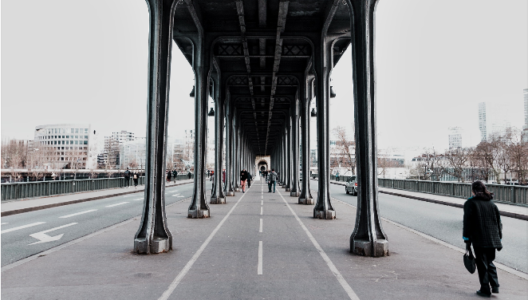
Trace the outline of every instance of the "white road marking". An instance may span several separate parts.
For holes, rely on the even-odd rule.
[[[261,210],[260,215],[263,215],[263,207],[261,207]]]
[[[258,275],[262,275],[263,273],[263,242],[261,241],[259,241],[258,256],[258,262],[257,273]]]
[[[1,235],[2,234],[18,230],[35,226],[43,224],[45,224],[45,222],[35,222],[37,223],[33,223],[21,226],[8,229],[1,231]]]
[[[7,222],[3,223],[0,224],[3,225],[8,224],[8,222]]]
[[[141,201],[145,199],[142,197],[140,198],[132,199],[135,201]]]
[[[286,205],[294,216],[313,244],[325,262],[346,292],[350,299],[359,300],[359,298],[341,274],[325,252],[321,247],[313,236],[294,211],[279,191],[280,196]]]
[[[62,234],[52,237],[46,234],[45,233],[53,231],[67,227],[78,224],[74,222],[75,223],[72,223],[61,226],[43,231],[33,234],[29,235],[32,237],[39,240],[40,241],[27,245],[32,245],[37,244],[54,241],[61,239],[64,234]]]
[[[113,207],[129,203],[130,202],[122,202],[120,203],[119,203],[111,205],[106,206],[107,208],[112,207]]]
[[[227,214],[204,242],[201,246],[195,253],[185,266],[171,283],[168,288],[161,296],[158,300],[167,300],[188,272],[212,239],[240,202],[246,194],[243,194],[242,196],[235,204]]]
[[[261,217],[260,222],[259,232],[262,233],[263,231],[263,220]]]
[[[261,200],[261,205],[263,205],[263,200]]]
[[[59,217],[60,218],[67,218],[79,215],[83,215],[82,214],[93,212],[98,210],[96,209],[91,209],[93,210],[89,210],[77,213],[72,214]]]

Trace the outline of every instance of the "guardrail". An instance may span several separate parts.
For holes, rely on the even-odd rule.
[[[381,187],[432,194],[453,197],[466,199],[472,196],[471,183],[456,183],[450,182],[428,181],[389,179],[384,179],[378,178],[378,185]],[[524,205],[528,205],[528,187],[522,186],[506,185],[490,184],[486,184],[487,189],[494,194],[494,201]]]
[[[74,180],[62,180],[50,181],[30,182],[8,183],[1,183],[1,201],[15,200],[20,199],[68,194],[116,188],[121,188],[127,186],[125,177],[119,178],[94,179]],[[184,175],[178,175],[176,180],[184,180],[189,179],[188,174]],[[144,185],[144,177],[140,176],[138,183],[140,185]],[[133,186],[133,179],[129,179],[128,186]],[[194,174],[192,174],[190,178],[194,178]]]

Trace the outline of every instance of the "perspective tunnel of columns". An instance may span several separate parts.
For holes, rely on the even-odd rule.
[[[377,198],[374,66],[373,55],[375,0],[301,0],[295,1],[257,0],[147,0],[150,13],[149,56],[149,80],[145,203],[141,224],[135,236],[135,251],[139,253],[160,253],[172,250],[172,237],[167,225],[165,213],[164,184],[170,66],[172,40],[177,45],[192,67],[195,75],[195,176],[192,200],[188,210],[188,218],[208,218],[214,211],[214,204],[224,204],[240,190],[239,170],[247,169],[254,174],[263,165],[255,164],[256,157],[270,157],[269,169],[274,168],[279,174],[279,184],[285,188],[289,196],[297,198],[299,204],[314,205],[313,218],[336,219],[329,187],[329,124],[330,74],[348,46],[352,47],[352,77],[355,95],[350,95],[350,101],[354,101],[354,113],[358,190],[358,203],[355,227],[350,238],[350,251],[359,255],[374,256],[388,256],[388,241],[380,223]],[[210,95],[214,100],[215,174],[222,174],[222,165],[226,165],[225,185],[221,176],[215,176],[210,200],[205,185],[205,166],[208,107],[207,100]],[[310,193],[309,168],[302,168],[302,175],[299,166],[309,166],[310,101],[315,101],[317,111],[318,181],[318,194]],[[221,156],[225,142],[226,162]],[[171,105],[178,105],[176,100]]]

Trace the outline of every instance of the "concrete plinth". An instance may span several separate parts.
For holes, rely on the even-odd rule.
[[[210,217],[210,212],[207,208],[206,210],[189,210],[188,213],[188,218],[206,218]]]
[[[300,192],[290,192],[290,196],[293,197],[299,197],[300,196]]]
[[[235,192],[241,192],[242,191],[241,188],[235,188]]]
[[[325,219],[334,219],[336,218],[336,214],[334,210],[328,210],[324,211],[314,211],[314,218]]]
[[[289,187],[285,187],[285,191],[288,192],[291,190]]]
[[[134,241],[134,251],[139,254],[148,254],[146,253],[155,254],[169,252],[171,249],[172,242],[171,238],[154,237],[154,238],[151,242],[150,249],[150,253],[148,250],[149,245],[148,244],[146,238],[136,238]]]
[[[374,242],[362,240],[351,240],[351,252],[357,255],[366,256],[380,257],[389,256],[389,245],[387,240],[382,239]],[[372,249],[372,244],[374,244],[374,249]]]
[[[313,205],[315,203],[313,198],[299,198],[298,200],[298,204]]]
[[[226,198],[211,198],[210,203],[211,204],[226,204]]]
[[[226,192],[226,196],[235,196],[235,192],[233,191],[228,191],[230,192]]]

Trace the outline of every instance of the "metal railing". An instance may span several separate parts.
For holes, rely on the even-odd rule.
[[[119,178],[92,179],[76,180],[60,180],[35,182],[1,183],[1,201],[15,200],[29,198],[51,196],[76,193],[116,188],[122,188],[127,186],[125,177]],[[186,175],[178,175],[176,180],[185,180],[190,178]],[[141,176],[138,181],[138,185],[144,185],[144,177]],[[128,186],[133,186],[133,180],[132,177],[129,181]],[[192,174],[191,179],[194,178],[194,174]]]
[[[378,185],[381,187],[424,193],[467,199],[472,196],[470,183],[457,183],[449,182],[427,181],[392,179],[384,179],[378,178]],[[494,200],[497,201],[522,205],[528,205],[528,187],[524,186],[506,185],[490,184],[486,184],[487,189],[494,194]]]

